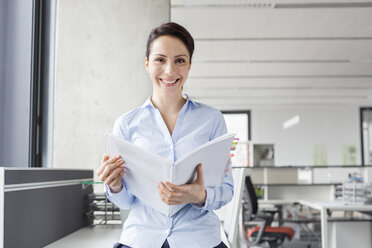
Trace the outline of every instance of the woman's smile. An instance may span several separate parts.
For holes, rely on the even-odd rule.
[[[153,95],[155,96],[159,94],[170,94],[173,96],[177,95],[182,100],[182,93],[183,85],[187,79],[191,64],[190,55],[186,47],[180,39],[168,35],[162,36],[156,39],[152,42],[149,58],[145,58],[146,67],[154,86],[153,91]]]
[[[180,78],[175,78],[177,79],[171,78],[159,78],[159,79],[163,85],[165,85],[167,87],[174,87],[180,80]]]

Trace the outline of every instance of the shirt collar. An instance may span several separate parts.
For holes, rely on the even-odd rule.
[[[155,108],[152,103],[151,99],[151,95],[141,106],[141,108],[144,108],[150,106],[154,108]],[[197,106],[197,103],[193,100],[186,94],[183,94],[184,99],[186,99],[187,100],[186,105],[189,102],[196,106]]]
[[[141,108],[144,108],[148,106],[153,106],[152,102],[151,101],[151,97],[149,97],[141,106]]]

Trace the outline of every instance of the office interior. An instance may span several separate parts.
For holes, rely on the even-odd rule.
[[[110,133],[116,117],[143,103],[152,93],[152,84],[145,70],[144,61],[147,36],[153,27],[169,21],[177,22],[187,28],[194,37],[196,45],[191,70],[183,91],[191,98],[223,111],[229,132],[237,133],[238,143],[232,151],[232,158],[235,192],[233,200],[217,212],[221,220],[221,235],[227,247],[372,247],[372,1],[359,0],[151,0],[126,1],[122,0],[0,0],[0,247],[111,247],[119,238],[128,210],[120,210],[106,199],[96,174],[102,155],[106,151],[104,133]],[[264,222],[256,217],[263,215],[272,232],[259,233]],[[252,202],[258,202],[258,212],[252,215]],[[281,237],[273,242],[272,236]]]

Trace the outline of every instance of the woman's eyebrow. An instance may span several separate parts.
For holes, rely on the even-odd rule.
[[[175,58],[178,57],[182,57],[183,56],[187,57],[187,55],[185,54],[179,54],[181,55],[176,55]],[[159,56],[168,57],[166,55],[160,54],[155,54],[155,56]]]
[[[175,56],[175,59],[177,57],[186,56],[187,58],[187,55],[185,54],[182,54]]]

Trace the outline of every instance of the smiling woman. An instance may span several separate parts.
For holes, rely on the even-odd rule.
[[[153,30],[149,37],[147,44],[147,48],[145,61],[146,69],[153,83],[153,93],[152,102],[159,110],[170,133],[172,133],[176,123],[179,112],[186,101],[182,96],[183,85],[187,79],[191,66],[191,60],[194,49],[194,43],[192,37],[185,28],[175,23],[167,23]]]
[[[153,85],[153,95],[141,106],[119,117],[115,123],[113,133],[118,136],[132,143],[141,144],[145,148],[169,160],[174,161],[203,144],[215,139],[227,132],[225,121],[220,111],[204,104],[195,102],[182,92],[190,70],[194,45],[193,38],[185,28],[175,23],[166,23],[152,30],[148,39],[145,63],[146,68]],[[120,240],[114,247],[151,247],[155,248],[166,247],[178,248],[187,247],[226,247],[221,240],[219,219],[213,211],[220,208],[231,200],[234,192],[231,168],[220,185],[216,187],[208,187],[204,186],[203,169],[201,164],[195,164],[197,178],[192,184],[176,185],[166,182],[158,182],[158,188],[159,198],[167,205],[186,204],[181,210],[171,217],[166,216],[147,205],[128,191],[122,177],[125,172],[125,157],[116,156],[110,158],[104,154],[98,173],[100,180],[104,182],[109,199],[119,207],[123,209],[131,208],[130,214],[124,225]]]
[[[154,85],[154,97],[152,98],[153,102],[159,101],[163,99],[175,98],[182,99],[182,88],[188,76],[191,66],[190,56],[185,46],[180,39],[167,35],[154,40],[151,46],[151,52],[149,56],[145,58],[146,68]]]

